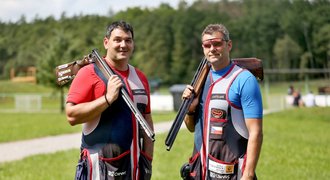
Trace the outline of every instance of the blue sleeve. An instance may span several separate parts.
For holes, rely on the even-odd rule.
[[[262,118],[263,114],[263,107],[261,94],[258,82],[254,76],[254,75],[249,72],[250,71],[245,70],[237,76],[238,77],[234,80],[229,92],[229,100],[237,106],[243,109],[244,117],[247,118]]]

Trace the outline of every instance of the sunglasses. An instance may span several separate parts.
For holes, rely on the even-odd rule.
[[[211,48],[212,45],[214,48],[218,48],[222,46],[225,42],[228,42],[224,39],[220,38],[215,38],[213,39],[205,40],[202,44],[203,47],[206,48]]]

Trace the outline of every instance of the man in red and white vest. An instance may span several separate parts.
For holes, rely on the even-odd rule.
[[[103,60],[109,65],[116,75],[112,75],[109,79],[105,78],[98,66],[93,63],[85,66],[78,72],[72,83],[67,97],[66,112],[68,122],[72,125],[82,124],[82,132],[81,155],[77,168],[76,179],[94,179],[92,180],[104,179],[147,180],[151,178],[152,168],[151,164],[153,156],[153,149],[154,145],[152,141],[144,132],[140,130],[138,122],[123,98],[119,94],[121,88],[125,88],[136,106],[152,129],[153,125],[151,116],[149,84],[145,75],[139,70],[127,63],[134,50],[134,39],[133,28],[127,23],[123,21],[116,21],[108,26],[103,42],[104,47],[107,53]]]

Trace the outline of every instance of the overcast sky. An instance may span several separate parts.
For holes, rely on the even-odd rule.
[[[148,7],[157,7],[163,2],[168,4],[175,8],[176,8],[180,0],[1,0],[0,9],[0,22],[16,22],[23,14],[28,22],[32,20],[37,16],[43,19],[51,15],[57,19],[61,16],[62,12],[66,12],[66,16],[70,17],[74,15],[85,14],[83,15],[90,14],[107,15],[110,9],[116,12],[127,9],[129,7],[139,7],[143,8]],[[184,0],[190,5],[191,5],[194,0]]]

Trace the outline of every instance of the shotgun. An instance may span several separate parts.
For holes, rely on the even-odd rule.
[[[194,89],[194,93],[193,93],[191,98],[185,99],[182,102],[179,109],[175,119],[170,129],[166,139],[165,142],[166,147],[167,151],[171,151],[170,150],[180,129],[184,119],[193,100],[195,96],[199,94],[203,86],[210,68],[210,66],[208,63],[206,58],[204,57],[200,63],[193,77],[193,79],[190,85],[195,88]]]
[[[171,148],[180,129],[182,124],[194,98],[198,96],[201,91],[203,87],[210,69],[210,66],[205,57],[204,57],[198,67],[195,73],[192,81],[190,85],[194,88],[194,91],[192,95],[189,99],[184,99],[181,104],[175,119],[170,129],[166,139],[165,142],[166,148],[169,152]],[[237,58],[232,60],[235,64],[243,68],[248,69],[259,81],[263,80],[263,71],[262,62],[260,59],[254,58]]]

